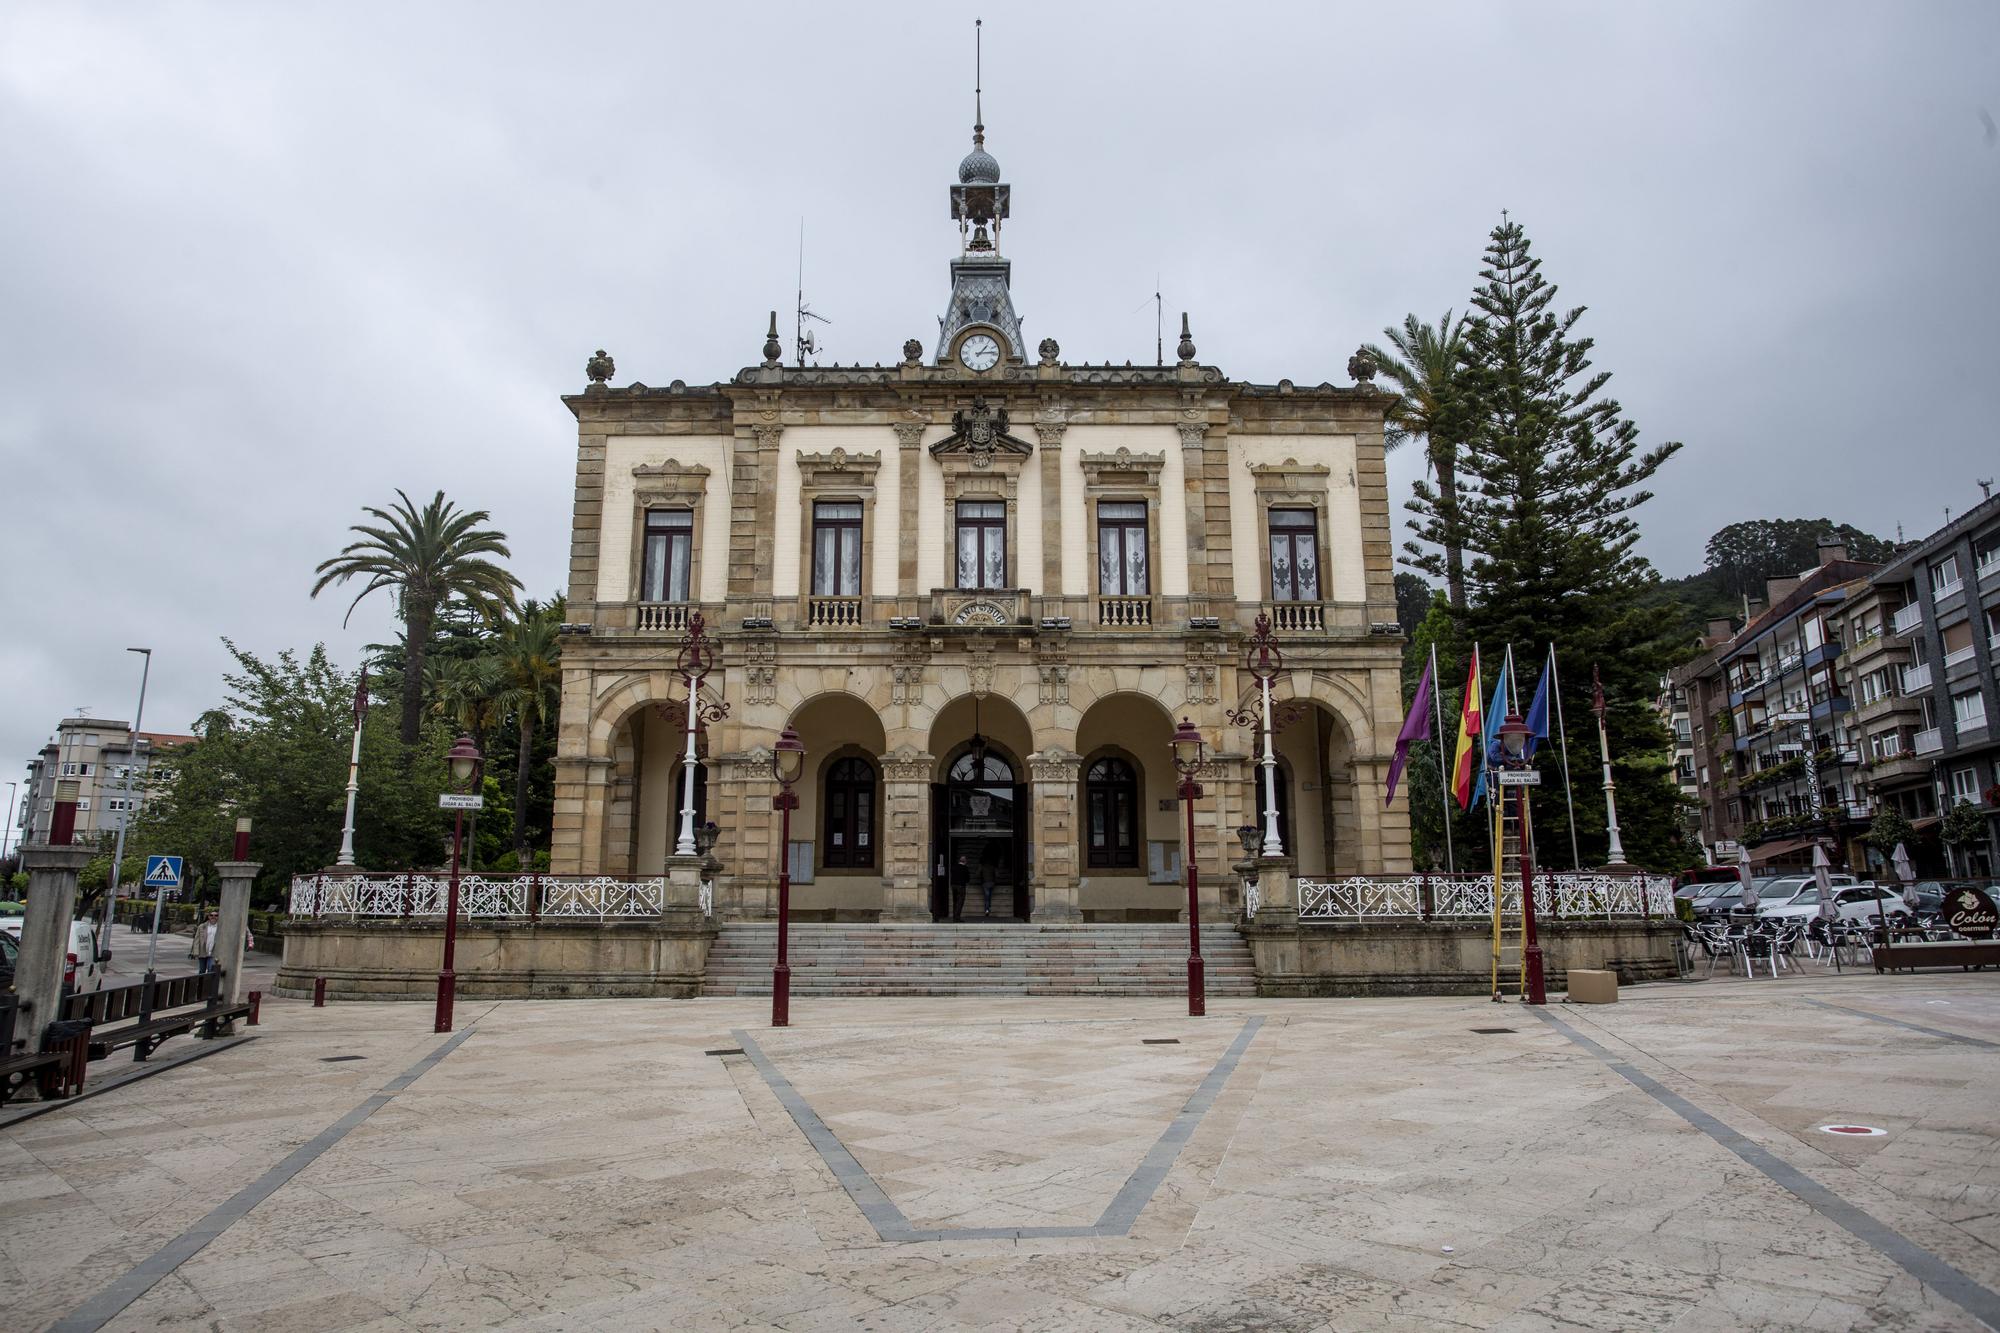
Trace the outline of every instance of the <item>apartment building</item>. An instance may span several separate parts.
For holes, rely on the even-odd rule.
[[[194,740],[192,735],[155,732],[133,733],[128,722],[81,715],[61,720],[55,735],[27,765],[26,794],[16,819],[21,842],[41,842],[47,839],[59,782],[76,782],[75,842],[94,843],[128,823],[143,806],[149,782],[158,782],[167,772],[173,750]]]

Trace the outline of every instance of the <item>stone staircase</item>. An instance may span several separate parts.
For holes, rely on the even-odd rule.
[[[793,924],[789,941],[793,995],[809,996],[1034,995],[1051,996],[1173,996],[1186,992],[1187,930],[1178,924],[812,924]],[[724,925],[708,957],[704,996],[769,995],[776,943],[775,923],[741,922]],[[1201,931],[1208,996],[1255,996],[1255,975],[1250,949],[1233,926],[1216,922]]]

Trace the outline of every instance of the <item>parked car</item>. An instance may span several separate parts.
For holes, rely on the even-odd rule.
[[[1845,887],[1835,884],[1833,891],[1839,917],[1850,923],[1864,925],[1875,923],[1883,915],[1892,923],[1907,922],[1912,916],[1901,900],[1900,889],[1872,884],[1851,884]],[[1798,893],[1782,906],[1758,915],[1779,919],[1801,919],[1809,921],[1819,915],[1820,895],[1816,885]]]
[[[0,930],[0,990],[8,990],[13,986],[19,950],[18,943],[13,935]]]
[[[1811,874],[1792,874],[1772,878],[1767,884],[1760,886],[1760,896],[1757,916],[1762,917],[1777,914],[1780,910],[1797,902],[1802,894],[1817,887],[1816,877]],[[1829,875],[1830,886],[1836,890],[1855,887],[1860,883],[1851,873],[1833,873]]]
[[[94,992],[103,988],[112,956],[111,950],[98,948],[96,924],[87,920],[72,920],[63,981],[63,993]],[[13,946],[16,955],[25,918],[18,916],[0,917],[0,934],[4,934]],[[8,970],[12,972],[14,965],[10,959]]]
[[[1917,911],[1921,914],[1935,914],[1939,912],[1946,897],[1966,883],[1962,881],[1918,880],[1913,885],[1917,899]]]
[[[1740,910],[1741,892],[1741,880],[1733,879],[1727,883],[1716,883],[1710,886],[1712,892],[1694,901],[1694,910],[1697,918],[1712,917],[1727,917],[1730,913]],[[1753,876],[1752,883],[1760,898],[1776,877],[1770,876]]]

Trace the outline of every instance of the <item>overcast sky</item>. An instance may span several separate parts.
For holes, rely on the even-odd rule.
[[[1156,277],[1171,319],[1187,308],[1202,358],[1244,379],[1342,380],[1350,350],[1405,314],[1463,306],[1501,208],[1523,221],[1563,304],[1589,305],[1582,327],[1647,442],[1685,441],[1642,513],[1645,552],[1668,575],[1693,571],[1708,533],[1739,518],[1827,514],[1882,535],[1926,533],[2000,470],[1994,312],[2000,305],[2000,5],[1968,4],[1180,5],[363,5],[9,5],[0,10],[0,465],[9,577],[0,582],[0,754],[9,778],[77,707],[128,719],[140,677],[128,644],[156,649],[147,729],[182,730],[220,697],[224,635],[261,654],[326,641],[343,667],[391,631],[387,599],[340,625],[346,598],[307,600],[314,563],[338,550],[362,505],[442,489],[508,533],[521,580],[539,596],[563,583],[575,434],[558,394],[579,390],[591,349],[612,351],[620,383],[721,380],[757,358],[768,309],[791,309],[803,217],[808,300],[828,316],[824,360],[892,361],[906,336],[934,342],[956,240],[945,193],[970,142],[972,15],[985,12],[987,140],[1015,194],[1005,245],[1029,342],[1055,335],[1068,359],[1151,360]],[[1419,461],[1395,456],[1390,474],[1399,507]]]

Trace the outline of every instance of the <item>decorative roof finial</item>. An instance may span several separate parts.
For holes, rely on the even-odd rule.
[[[1177,351],[1179,362],[1184,365],[1193,364],[1196,356],[1196,347],[1191,337],[1188,313],[1184,311],[1182,315],[1182,326]]]
[[[983,19],[975,18],[975,115],[974,138],[975,147],[983,144],[982,74],[983,52]]]
[[[766,339],[763,345],[764,367],[774,367],[779,365],[783,349],[777,334],[775,309],[770,314],[770,321]]]

